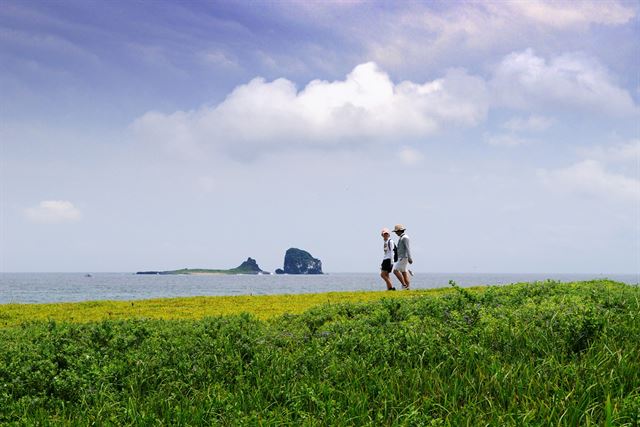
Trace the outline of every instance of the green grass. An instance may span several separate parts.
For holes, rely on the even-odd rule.
[[[624,425],[640,425],[640,288],[607,281],[565,284],[549,282],[469,290],[456,287],[446,293],[406,293],[404,298],[385,298],[372,301],[317,305],[301,314],[288,314],[261,321],[251,313],[184,320],[108,320],[84,323],[45,321],[24,322],[0,329],[0,424],[31,425],[372,425],[499,425]]]

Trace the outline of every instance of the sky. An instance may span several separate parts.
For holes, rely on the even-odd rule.
[[[301,247],[322,260],[324,272],[378,272],[382,256],[381,228],[403,223],[410,237],[415,272],[524,273],[638,273],[640,269],[640,1],[431,1],[427,2],[351,1],[183,1],[1,0],[0,13],[0,272],[124,272],[186,268],[232,268],[252,256],[265,271],[282,267],[286,248]]]

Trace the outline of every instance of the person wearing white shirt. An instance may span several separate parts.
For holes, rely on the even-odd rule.
[[[393,286],[390,278],[390,274],[393,268],[394,252],[395,244],[390,237],[390,232],[387,228],[383,228],[381,232],[382,237],[384,241],[384,246],[383,248],[384,254],[381,266],[381,276],[387,286],[387,290],[392,291],[397,290]]]

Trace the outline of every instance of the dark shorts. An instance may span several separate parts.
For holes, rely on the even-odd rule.
[[[381,270],[390,273],[392,270],[392,264],[391,259],[384,259],[381,265]]]

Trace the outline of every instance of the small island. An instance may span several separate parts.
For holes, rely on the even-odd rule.
[[[307,251],[296,248],[290,248],[285,252],[284,269],[278,268],[275,272],[278,274],[323,274],[322,269],[322,263],[320,259],[315,258]]]
[[[194,269],[186,268],[177,270],[161,271],[140,271],[135,274],[142,275],[176,275],[180,274],[195,275],[206,275],[227,274],[231,275],[242,274],[270,274],[269,272],[261,269],[258,265],[255,259],[250,257],[237,267],[230,269]]]

